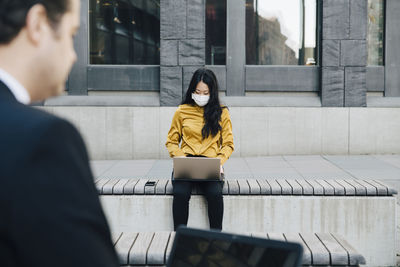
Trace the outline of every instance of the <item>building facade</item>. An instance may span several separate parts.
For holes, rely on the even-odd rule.
[[[70,75],[64,96],[48,100],[42,105],[49,111],[70,119],[83,133],[93,159],[168,158],[164,144],[173,114],[185,94],[192,75],[197,68],[206,66],[216,73],[220,86],[222,102],[229,106],[233,124],[236,148],[233,156],[259,156],[289,154],[335,154],[400,153],[400,120],[400,50],[400,1],[394,0],[81,0],[81,27],[75,42],[78,59]]]
[[[321,106],[350,107],[367,106],[367,95],[380,96],[400,96],[399,78],[400,74],[400,33],[397,29],[398,21],[396,17],[400,4],[395,0],[289,0],[285,1],[257,0],[83,0],[81,14],[82,27],[76,41],[78,61],[70,76],[68,84],[68,95],[94,95],[98,92],[152,92],[154,96],[159,94],[159,106],[175,106],[180,102],[193,72],[198,67],[207,66],[217,73],[222,90],[226,96],[246,96],[254,92],[311,93],[320,96]],[[281,1],[285,6],[275,4]],[[312,64],[306,65],[308,58]]]

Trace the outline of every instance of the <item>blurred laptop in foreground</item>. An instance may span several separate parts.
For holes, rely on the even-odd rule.
[[[180,226],[177,231],[175,239],[167,265],[169,267],[192,267],[196,266],[207,267],[212,267],[216,266],[223,267],[296,267],[300,266],[302,257],[302,248],[300,244],[278,241],[220,232],[211,230],[211,231],[187,228]]]

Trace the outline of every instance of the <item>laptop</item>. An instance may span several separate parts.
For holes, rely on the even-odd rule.
[[[301,263],[303,250],[300,244],[265,239],[233,234],[224,233],[212,230],[208,231],[206,230],[192,229],[181,225],[177,230],[170,256],[167,263],[167,267],[195,267],[193,266],[210,267],[216,266],[223,267],[299,267]]]
[[[177,158],[173,158],[173,178],[177,180],[183,180],[210,181],[221,180],[220,169],[220,158],[195,157],[179,157]]]

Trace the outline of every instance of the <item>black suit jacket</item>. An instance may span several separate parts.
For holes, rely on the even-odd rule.
[[[82,138],[74,127],[66,121],[34,108],[19,103],[8,88],[0,81],[0,266],[25,266],[29,267],[66,266],[71,267],[88,266],[118,266],[116,254],[111,241],[109,228],[99,201],[89,164],[89,159]]]

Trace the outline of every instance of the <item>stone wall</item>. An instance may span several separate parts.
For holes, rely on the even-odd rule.
[[[235,150],[232,157],[246,157],[275,155],[364,154],[400,154],[400,121],[395,119],[400,117],[400,108],[338,108],[250,107],[229,107],[232,122],[235,146]],[[91,159],[97,160],[108,159],[149,159],[170,158],[165,147],[166,138],[176,107],[45,107],[46,110],[69,120],[79,129],[87,144]]]

